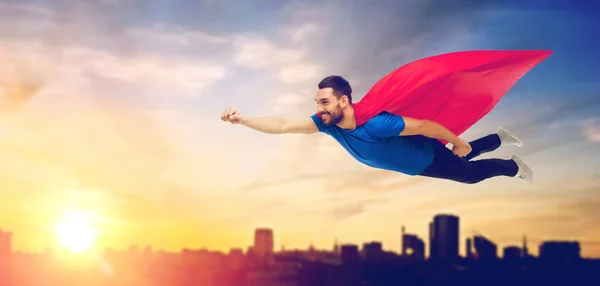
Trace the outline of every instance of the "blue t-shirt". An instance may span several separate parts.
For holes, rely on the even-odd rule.
[[[317,126],[319,131],[327,134],[331,136],[336,140],[357,160],[369,166],[376,168],[400,172],[409,175],[418,175],[423,171],[432,163],[434,154],[433,147],[434,139],[419,135],[409,136],[402,136],[398,135],[405,129],[405,123],[402,117],[386,112],[382,112],[369,120],[364,124],[351,131],[339,127],[335,125],[331,126],[325,126],[321,118],[314,114],[311,117]]]

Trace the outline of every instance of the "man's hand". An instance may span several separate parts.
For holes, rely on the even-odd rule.
[[[463,157],[469,154],[472,150],[472,148],[469,143],[463,140],[460,140],[459,143],[460,144],[454,145],[452,150],[454,154],[460,157]]]
[[[223,112],[221,116],[221,120],[225,122],[229,122],[234,124],[238,124],[242,122],[242,118],[238,111],[233,108],[228,108]]]

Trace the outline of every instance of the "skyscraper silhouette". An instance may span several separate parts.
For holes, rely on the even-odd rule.
[[[434,260],[456,260],[459,256],[459,219],[457,216],[445,214],[437,214],[430,224],[430,258]]]
[[[477,253],[478,260],[490,261],[488,260],[494,260],[498,258],[497,255],[498,254],[497,245],[487,238],[481,235],[475,235],[473,238],[473,244]]]
[[[472,240],[471,238],[467,238],[466,243],[466,258],[469,259],[473,258],[472,245]]]
[[[421,261],[425,259],[425,245],[424,241],[420,239],[417,235],[413,234],[406,233],[403,225],[402,227],[402,235],[401,239],[402,243],[401,249],[401,253],[403,257]]]
[[[1,228],[0,230],[0,256],[7,256],[11,254],[12,250],[12,232],[4,232]]]
[[[255,230],[254,245],[253,249],[256,255],[260,257],[263,257],[269,254],[272,254],[274,247],[273,230],[266,228],[259,228]]]
[[[525,234],[524,233],[523,238],[522,252],[521,254],[522,258],[527,258],[529,255],[529,253],[527,245],[527,239]]]

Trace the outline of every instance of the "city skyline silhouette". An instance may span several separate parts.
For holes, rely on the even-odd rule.
[[[0,270],[7,274],[0,278],[1,285],[42,285],[51,281],[65,283],[88,283],[95,280],[96,285],[107,285],[111,283],[132,283],[142,285],[183,285],[200,282],[204,285],[282,285],[355,285],[413,285],[435,285],[439,279],[452,283],[479,283],[484,276],[498,275],[496,283],[526,284],[525,280],[552,281],[564,280],[573,283],[583,283],[590,279],[600,267],[600,259],[587,259],[581,256],[581,247],[577,241],[546,241],[539,245],[540,255],[536,257],[530,254],[530,246],[524,237],[523,245],[513,245],[500,248],[488,237],[480,234],[460,239],[460,218],[450,214],[437,214],[431,219],[429,239],[424,239],[403,229],[400,241],[402,245],[401,253],[385,251],[380,241],[365,241],[362,245],[337,243],[330,249],[318,249],[311,247],[304,249],[275,249],[276,234],[272,229],[263,227],[254,229],[253,243],[246,248],[231,248],[227,253],[208,249],[182,249],[179,253],[156,251],[150,246],[133,246],[123,251],[107,250],[96,252],[70,254],[52,249],[36,255],[12,252],[11,247],[12,238],[10,232],[0,232]],[[466,242],[467,256],[459,255],[459,243]]]
[[[400,251],[385,250],[381,241],[375,239],[364,241],[362,245],[354,242],[344,243],[335,238],[333,246],[329,249],[315,248],[311,243],[305,248],[287,248],[287,250],[319,250],[338,252],[342,246],[355,247],[363,250],[368,246],[375,247],[376,251],[402,255],[415,255],[422,260],[446,258],[457,259],[461,257],[470,258],[480,248],[487,256],[491,255],[495,258],[502,258],[508,254],[514,256],[515,250],[519,250],[519,256],[534,256],[535,248],[529,248],[526,234],[524,234],[520,245],[517,243],[501,246],[494,243],[492,238],[480,233],[476,233],[461,239],[460,234],[460,218],[453,214],[441,213],[435,215],[429,225],[429,232],[426,238],[406,230],[404,226],[401,226],[401,234],[398,239]],[[275,231],[267,227],[259,227],[254,230],[253,243],[248,245],[246,249],[238,247],[231,247],[228,251],[256,252],[262,255],[278,251]],[[538,244],[537,256],[544,257],[544,252],[540,249],[550,249],[550,251],[570,251],[570,255],[578,259],[600,259],[596,257],[585,257],[581,255],[582,249],[581,241],[575,240],[563,240],[550,238]],[[184,246],[178,251],[165,251],[148,245],[132,243],[122,250],[129,251],[136,250],[179,253],[197,250],[223,252],[210,247],[192,248]],[[12,250],[13,240],[12,232],[0,228],[0,252],[4,253],[21,252]],[[84,255],[88,252],[97,253],[97,252],[116,251],[111,248],[103,249],[96,249],[92,246],[84,251],[71,251],[78,255]],[[69,252],[69,249],[62,249],[58,244],[50,245],[40,254],[57,251]],[[280,243],[279,251],[286,251],[285,245]],[[461,253],[460,248],[464,241],[465,251]]]

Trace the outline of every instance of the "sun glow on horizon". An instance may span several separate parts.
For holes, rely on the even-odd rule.
[[[55,225],[55,232],[59,245],[69,251],[76,254],[85,252],[94,248],[96,243],[96,239],[98,235],[98,230],[93,225],[88,216],[84,213],[75,212],[65,213],[64,219]]]

